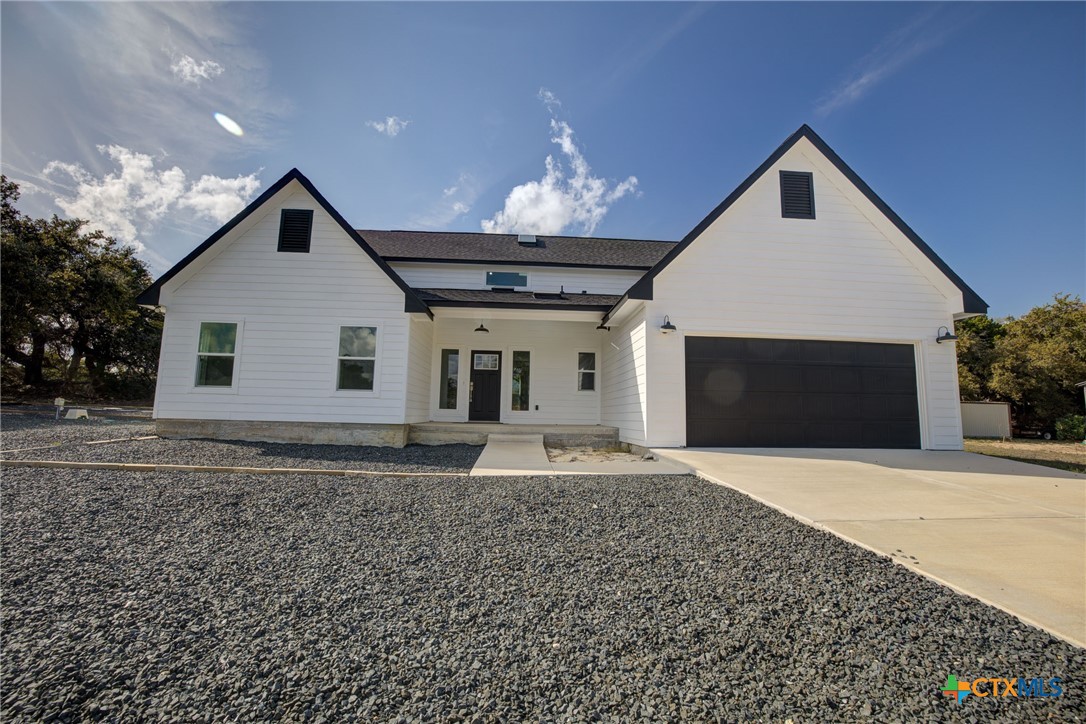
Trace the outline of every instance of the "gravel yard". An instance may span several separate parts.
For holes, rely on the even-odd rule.
[[[0,480],[3,650],[0,662],[0,720],[13,721],[101,719],[289,720],[544,720],[719,719],[826,720],[1073,720],[1085,717],[1086,653],[822,531],[810,528],[734,492],[688,476],[505,478],[344,478],[6,468]],[[969,698],[959,706],[938,692],[949,673],[969,681],[975,677],[1061,677],[1066,694],[1059,698]]]
[[[146,436],[155,434],[153,421],[146,419],[131,419],[55,420],[52,413],[10,412],[5,410],[0,417],[0,450],[8,450],[44,446],[60,446],[98,440]],[[4,456],[12,458],[17,456],[8,454]]]
[[[205,440],[179,440],[155,439],[92,445],[72,444],[94,440],[155,435],[152,421],[139,422],[94,420],[88,421],[55,421],[48,415],[9,415],[3,415],[2,450],[51,445],[47,448],[4,453],[6,459],[51,460],[92,462],[148,463],[218,466],[308,468],[362,470],[389,472],[470,472],[483,447],[464,445],[432,446],[412,445],[402,449],[363,446],[318,445]]]

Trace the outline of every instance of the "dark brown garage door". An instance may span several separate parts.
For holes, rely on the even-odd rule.
[[[914,351],[911,345],[793,340],[686,337],[687,446],[694,447],[809,447],[920,448],[920,436]]]

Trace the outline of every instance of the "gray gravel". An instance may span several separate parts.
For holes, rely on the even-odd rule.
[[[1084,718],[1085,652],[824,532],[809,528],[730,490],[689,477],[415,478],[347,478],[12,469],[3,472],[2,581],[3,652],[0,668],[0,718],[6,721],[67,720],[474,720],[856,720],[1066,721]],[[981,676],[1062,677],[1066,694],[1054,699],[969,698],[959,706],[938,693],[949,672],[965,679]]]
[[[52,413],[10,412],[6,411],[0,417],[0,449],[7,450],[39,446],[57,446],[97,440],[155,435],[153,422],[149,420],[120,418],[83,420],[55,420]],[[15,455],[5,455],[10,458]]]
[[[121,421],[56,421],[45,415],[3,415],[2,450],[46,445],[50,448],[5,453],[3,457],[9,459],[200,465],[219,466],[306,468],[363,470],[389,472],[469,472],[482,452],[482,446],[459,445],[431,446],[412,445],[402,449],[364,446],[316,445],[229,441],[152,439],[87,446],[75,443],[95,440],[154,435],[153,422],[136,423]]]

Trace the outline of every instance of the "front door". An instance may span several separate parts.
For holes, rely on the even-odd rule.
[[[469,421],[499,421],[500,415],[501,383],[501,351],[472,351],[471,356],[472,361],[469,392]]]

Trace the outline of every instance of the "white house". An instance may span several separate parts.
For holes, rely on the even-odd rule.
[[[509,425],[580,425],[613,428],[621,440],[639,446],[861,447],[962,449],[953,320],[985,313],[988,306],[808,127],[803,125],[680,242],[466,233],[355,230],[299,171],[292,170],[145,291],[138,301],[166,310],[154,412],[161,435],[405,445],[418,424],[492,421]]]

